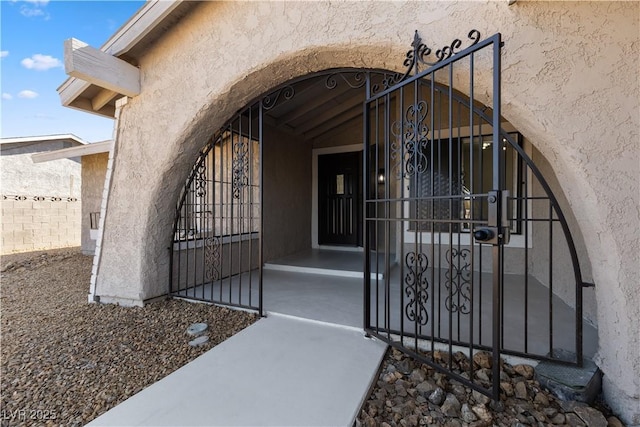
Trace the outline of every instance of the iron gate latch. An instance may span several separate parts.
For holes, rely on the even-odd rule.
[[[477,243],[499,245],[504,245],[509,243],[510,235],[510,223],[508,215],[508,205],[509,191],[505,190],[503,191],[493,190],[488,192],[487,200],[488,206],[488,219],[487,226],[478,228],[474,230],[473,235]]]

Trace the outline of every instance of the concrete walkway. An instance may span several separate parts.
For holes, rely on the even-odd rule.
[[[351,426],[385,352],[386,345],[376,340],[365,338],[363,332],[355,329],[324,324],[292,317],[271,314],[215,347],[203,355],[94,420],[89,426]]]

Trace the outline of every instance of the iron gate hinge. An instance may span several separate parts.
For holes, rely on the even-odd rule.
[[[594,287],[595,289],[595,283],[583,282],[581,283],[582,287],[587,288]]]

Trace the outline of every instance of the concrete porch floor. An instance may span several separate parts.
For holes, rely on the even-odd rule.
[[[360,252],[310,250],[268,263],[287,267],[263,270],[263,308],[268,313],[278,313],[325,322],[362,328],[364,323],[363,308],[364,303],[362,275],[351,277],[351,272],[362,271],[364,253]],[[524,316],[524,288],[522,275],[504,274],[502,342],[505,350],[546,356],[552,348],[575,352],[575,310],[557,297],[553,297],[553,316],[548,315],[548,288],[529,275],[527,321]],[[468,342],[472,330],[474,345],[491,346],[492,283],[490,274],[482,273],[482,286],[474,291],[474,320],[472,326],[470,316],[460,313],[452,314],[446,309],[448,294],[445,270],[437,269],[428,273],[429,295],[426,310],[429,320],[419,331],[423,335]],[[371,324],[397,331],[403,326],[405,332],[412,333],[415,329],[405,310],[409,299],[400,280],[399,265],[393,265],[386,277],[372,275]],[[183,295],[188,298],[191,294],[206,299],[221,292],[224,296],[231,295],[232,301],[247,300],[250,293],[255,304],[257,297],[258,274],[257,270],[224,281],[194,288]],[[583,348],[585,357],[592,357],[597,349],[597,330],[587,322],[583,322]],[[391,308],[385,313],[385,298],[389,298]],[[339,277],[340,268],[347,271],[346,277]],[[553,326],[553,341],[549,336],[550,322]],[[475,286],[479,285],[480,274],[476,272]],[[253,284],[249,293],[249,278]],[[525,340],[525,325],[528,334]],[[316,274],[323,271],[327,274]]]

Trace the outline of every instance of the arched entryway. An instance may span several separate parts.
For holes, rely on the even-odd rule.
[[[479,349],[492,350],[496,358],[502,353],[581,364],[583,352],[582,277],[573,238],[558,198],[532,158],[535,150],[500,114],[499,35],[481,42],[479,33],[470,32],[471,46],[457,54],[458,45],[438,54],[438,62],[429,65],[424,59],[426,51],[417,36],[407,58],[406,75],[370,70],[331,70],[294,80],[270,92],[237,113],[202,149],[178,202],[173,232],[171,295],[266,312],[267,284],[266,266],[288,266],[298,274],[315,274],[290,285],[289,298],[305,305],[295,293],[312,285],[334,309],[346,300],[346,288],[329,290],[316,275],[355,277],[357,310],[366,331],[430,364],[434,362],[418,351],[426,339],[434,352],[444,342],[451,357],[455,346],[471,353]],[[474,79],[486,78],[487,70],[493,70],[493,92],[488,106],[474,96]],[[456,377],[474,388],[497,396],[499,384],[486,385]],[[357,261],[354,268],[334,267],[348,257]],[[468,76],[462,92],[454,87],[461,74]],[[594,339],[595,330],[585,331]]]

